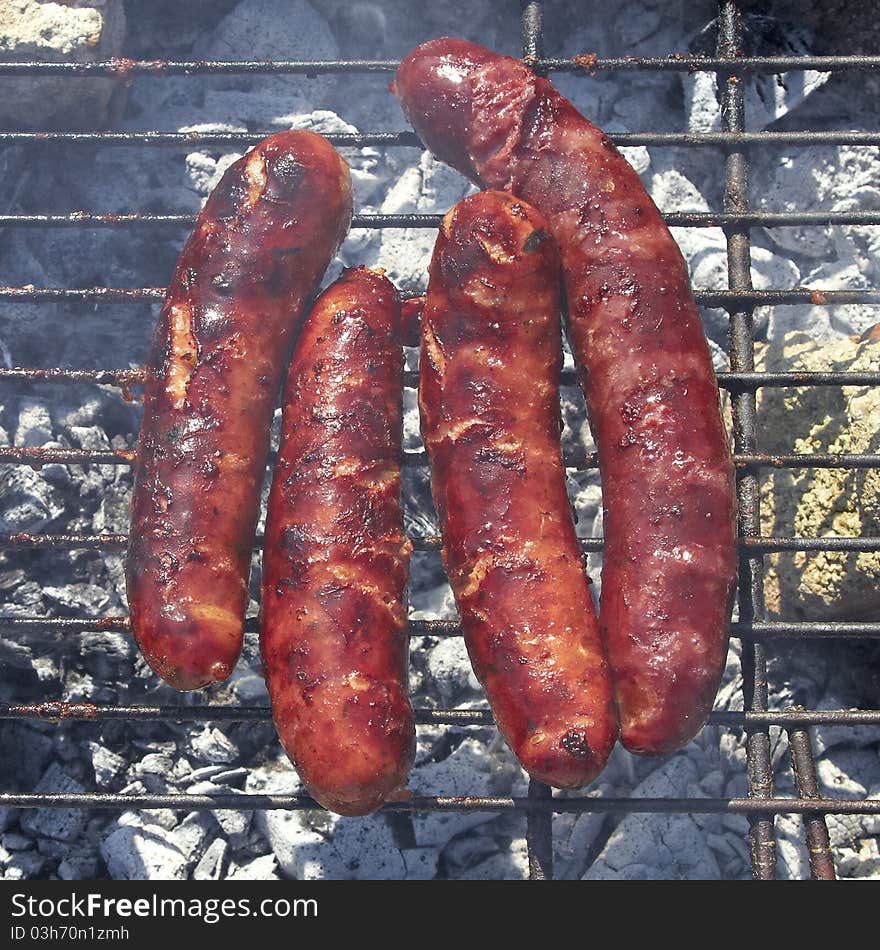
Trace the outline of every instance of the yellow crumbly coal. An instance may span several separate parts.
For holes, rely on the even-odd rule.
[[[796,388],[769,388],[759,391],[758,416],[759,450],[771,453],[880,453],[880,388],[867,386],[824,386]],[[762,533],[767,536],[830,537],[880,537],[880,472],[873,469],[770,469],[762,474],[761,509]],[[868,619],[880,615],[880,552],[802,552],[782,552],[768,556],[764,595],[770,615],[792,619]],[[762,350],[757,369],[769,371],[880,371],[880,341],[849,339],[820,344],[805,333],[797,332]]]

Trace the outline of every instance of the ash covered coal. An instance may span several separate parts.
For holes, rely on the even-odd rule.
[[[528,874],[522,817],[489,813],[440,813],[344,819],[319,811],[142,809],[117,812],[0,809],[0,870],[5,877],[201,879],[344,878],[523,878]],[[296,794],[302,789],[269,720],[184,722],[0,719],[0,746],[8,790],[89,791],[141,794]],[[482,0],[429,5],[416,18],[404,0],[349,4],[333,0],[228,0],[185,5],[129,0],[122,56],[149,58],[283,59],[398,58],[423,39],[452,32],[515,55],[520,52],[519,5]],[[116,83],[110,113],[94,108],[76,128],[246,133],[305,127],[324,133],[407,129],[385,73],[318,76],[140,76]],[[0,150],[0,212],[195,213],[237,152],[227,147],[160,148],[41,145]],[[228,683],[200,695],[179,695],[152,676],[127,635],[110,630],[70,633],[48,629],[27,634],[0,628],[0,703],[58,700],[111,705],[268,705],[255,634],[248,634],[243,658]],[[748,821],[742,815],[612,815],[584,813],[554,817],[555,873],[563,878],[748,878]],[[0,251],[0,284],[45,287],[162,287],[187,235],[179,226],[128,226],[121,228],[6,228]],[[155,303],[5,303],[0,306],[0,362],[10,367],[130,368],[142,365],[158,307]],[[126,534],[132,483],[128,465],[49,465],[0,467],[0,532]],[[628,0],[611,20],[603,4],[554,1],[543,4],[547,55],[685,55],[711,44],[715,4]],[[0,445],[94,449],[129,448],[137,438],[141,406],[112,385],[4,384],[0,390]],[[13,550],[0,554],[0,587],[5,618],[123,617],[126,610],[121,550]],[[552,77],[587,116],[610,132],[715,130],[720,117],[717,88],[702,74],[632,71]],[[753,149],[752,198],[756,207],[775,210],[878,209],[880,157],[876,148]],[[758,288],[878,286],[876,227],[753,229],[753,281]],[[635,758],[618,749],[588,796],[739,797],[747,795],[745,746],[738,732],[711,726],[679,754],[658,760]],[[422,726],[411,786],[418,795],[525,795],[526,778],[491,727]],[[871,74],[791,74],[748,84],[747,112],[750,129],[870,128]],[[411,147],[348,149],[359,212],[442,212],[474,189],[462,177]],[[625,152],[663,211],[718,211],[723,203],[723,166],[714,150],[639,146]],[[870,684],[833,674],[834,652],[802,653],[799,644],[780,652],[771,679],[771,704],[834,710],[870,702]],[[411,687],[417,708],[487,709],[460,639],[423,636],[411,643]],[[423,289],[434,235],[430,229],[355,229],[326,277],[354,263],[383,267],[404,292]],[[880,796],[877,730],[827,727],[815,730],[821,791],[832,797]],[[818,366],[827,343],[839,347],[877,321],[876,308],[814,305],[757,312],[757,339],[773,344],[791,331],[807,336]],[[877,820],[854,817],[828,821],[841,876],[880,877]],[[720,228],[675,229],[697,288],[727,287],[727,244]],[[438,551],[420,551],[412,559],[411,614],[416,619],[455,617]],[[807,19],[795,22],[758,8],[749,22],[767,54],[817,52],[822,42]],[[583,538],[601,536],[601,489],[596,472],[571,472],[569,488]],[[408,469],[405,476],[407,530],[414,536],[437,533],[426,473]],[[810,876],[800,819],[779,818],[779,876]],[[563,443],[570,449],[593,446],[579,389],[563,388]],[[734,641],[716,709],[740,710],[744,700],[739,645]],[[727,315],[707,308],[703,313],[717,368],[727,369]],[[795,794],[785,734],[774,728],[771,738],[778,794]],[[421,449],[415,393],[406,392],[405,449]],[[258,611],[259,559],[255,554],[250,614]],[[588,566],[598,594],[602,557],[591,553]],[[10,115],[7,128],[29,128],[27,115]],[[70,79],[64,92],[85,89]],[[773,532],[795,534],[790,522]]]

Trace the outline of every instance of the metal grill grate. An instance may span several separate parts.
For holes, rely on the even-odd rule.
[[[669,213],[667,224],[684,227],[722,227],[727,240],[729,289],[695,292],[699,304],[727,309],[730,320],[730,372],[719,374],[719,384],[730,393],[733,414],[740,524],[739,618],[731,632],[742,640],[745,712],[713,712],[709,723],[746,734],[749,798],[618,798],[553,795],[548,787],[532,782],[526,798],[421,796],[387,807],[388,812],[439,811],[515,811],[525,818],[531,878],[553,877],[553,815],[561,812],[740,814],[748,816],[753,876],[772,879],[776,863],[774,815],[802,814],[813,878],[834,878],[835,870],[824,817],[829,814],[880,815],[880,800],[823,799],[819,791],[808,729],[818,725],[880,725],[880,710],[768,710],[767,646],[780,638],[800,642],[809,638],[880,638],[880,622],[767,621],[763,595],[764,554],[781,551],[879,551],[880,538],[761,537],[759,517],[759,473],[766,468],[880,468],[880,454],[769,455],[760,453],[756,433],[756,392],[761,387],[880,385],[880,372],[759,373],[754,370],[753,312],[764,305],[880,303],[880,290],[820,291],[805,288],[754,290],[750,275],[750,229],[761,226],[880,224],[880,212],[754,212],[748,206],[747,176],[751,149],[818,144],[880,145],[880,132],[745,132],[743,76],[797,70],[878,70],[878,56],[742,56],[743,18],[736,0],[721,0],[716,57],[608,58],[552,59],[543,55],[541,2],[520,3],[523,57],[539,72],[654,71],[706,71],[716,74],[723,96],[723,131],[702,133],[630,133],[611,136],[617,144],[704,148],[724,158],[725,203],[721,213]],[[230,74],[393,73],[396,61],[186,62],[114,60],[100,63],[0,63],[0,76],[108,76]],[[315,805],[305,796],[237,794],[55,794],[2,792],[0,806],[105,809],[305,809]],[[225,705],[123,706],[48,702],[0,706],[0,718],[57,722],[123,720],[139,722],[261,721],[270,719],[269,708]],[[78,145],[190,148],[202,144],[242,148],[258,142],[261,134],[156,132],[0,133],[0,144],[45,148]],[[96,214],[0,214],[0,228],[154,228],[190,226],[193,214]],[[64,301],[88,304],[158,301],[165,288],[38,288],[0,287],[0,301],[36,304]],[[125,399],[144,377],[141,370],[37,368],[0,369],[0,382],[24,385],[32,383],[92,383],[119,387]],[[0,463],[39,466],[45,463],[131,465],[134,450],[0,447]],[[0,619],[5,635],[74,634],[85,631],[130,631],[127,617],[59,618],[17,616]],[[122,551],[126,535],[0,533],[0,548],[16,551],[44,548]],[[774,796],[769,728],[787,730],[797,798]],[[335,145],[422,148],[413,132],[377,132],[328,135]],[[355,228],[435,228],[440,214],[359,214]],[[419,725],[491,726],[489,712],[454,709],[417,711]],[[423,620],[410,622],[412,637],[458,635],[455,621]],[[581,469],[595,467],[595,454],[584,452],[566,462]],[[416,551],[437,550],[438,536],[413,538]],[[425,466],[424,453],[407,453],[406,465]],[[584,551],[601,551],[601,538],[583,541]],[[408,373],[405,385],[415,386],[416,374]],[[562,383],[575,382],[570,372]]]

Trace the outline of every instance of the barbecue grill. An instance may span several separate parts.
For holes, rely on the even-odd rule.
[[[746,735],[749,797],[615,798],[555,793],[533,780],[523,797],[424,795],[385,808],[390,815],[437,811],[515,813],[525,826],[530,878],[552,879],[554,816],[565,813],[647,813],[740,814],[748,817],[752,874],[761,880],[776,877],[776,815],[801,814],[813,878],[834,879],[836,871],[826,823],[826,815],[879,815],[880,801],[821,797],[810,730],[817,725],[880,727],[880,710],[768,709],[768,653],[781,641],[789,651],[814,638],[849,641],[880,637],[880,621],[767,620],[763,595],[764,557],[775,552],[880,552],[880,537],[814,538],[761,536],[759,517],[759,475],[769,468],[880,468],[880,454],[763,454],[756,426],[756,397],[761,387],[880,385],[880,372],[756,373],[753,315],[758,306],[879,304],[880,290],[753,289],[750,268],[750,233],[755,227],[880,225],[879,211],[811,212],[758,212],[750,209],[747,182],[752,149],[819,144],[880,145],[880,131],[745,131],[745,85],[754,75],[794,71],[878,70],[880,56],[743,56],[744,18],[739,2],[724,0],[719,4],[717,49],[714,56],[554,59],[542,42],[542,2],[510,3],[510,15],[521,16],[523,57],[542,74],[564,71],[588,81],[591,73],[622,70],[714,73],[723,92],[723,129],[715,132],[635,132],[611,136],[618,145],[674,146],[701,150],[724,178],[724,205],[719,212],[678,212],[665,215],[668,224],[680,227],[721,227],[727,239],[729,289],[695,291],[698,304],[728,312],[730,372],[719,373],[719,384],[729,395],[732,412],[741,536],[737,618],[731,634],[742,641],[743,712],[716,711],[709,724]],[[300,75],[386,73],[390,77],[398,64],[389,61],[193,62],[115,60],[95,63],[0,62],[0,75],[31,78],[101,76]],[[0,792],[0,807],[33,808],[214,810],[309,809],[316,803],[301,795],[241,794],[62,793],[8,790]],[[178,705],[100,705],[78,702],[48,701],[0,706],[0,718],[54,722],[60,730],[70,721],[189,722],[223,723],[269,721],[269,707],[209,703],[202,698]],[[260,133],[160,132],[6,132],[0,133],[0,144],[47,150],[83,146],[142,146],[170,149],[200,145],[241,150],[262,138]],[[0,214],[11,241],[19,228],[61,228],[90,229],[190,226],[193,215],[168,213],[103,214],[84,212],[57,214]],[[2,302],[37,306],[60,301],[88,305],[161,300],[165,288],[58,287],[0,287]],[[126,400],[144,379],[141,369],[0,368],[0,381],[6,386],[96,384],[116,387]],[[3,465],[131,465],[134,450],[2,446],[0,460]],[[0,620],[4,637],[66,636],[84,631],[130,632],[124,615],[95,618],[16,616]],[[11,553],[53,548],[122,553],[127,541],[125,534],[44,534],[18,532],[1,535],[0,545]],[[421,144],[412,131],[376,131],[327,136],[336,146],[389,148],[417,156]],[[416,713],[419,726],[491,727],[489,712],[469,709],[422,709]],[[775,794],[770,729],[786,731],[796,797]],[[358,214],[352,225],[359,228],[436,228],[440,214]],[[411,638],[458,636],[455,620],[427,619],[410,621]],[[595,468],[595,454],[583,450],[565,460],[571,468]],[[438,536],[413,537],[415,551],[438,551]],[[425,467],[424,452],[406,452],[404,465]],[[601,552],[601,538],[584,540],[585,552]],[[408,372],[404,385],[415,387],[417,374]],[[566,371],[562,383],[574,385],[574,373]]]

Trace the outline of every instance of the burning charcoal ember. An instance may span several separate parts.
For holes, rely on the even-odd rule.
[[[119,607],[119,599],[112,593],[97,585],[82,583],[73,583],[62,587],[44,586],[42,590],[44,599],[51,611],[59,616],[76,616],[97,617],[107,613],[115,612]]]
[[[220,830],[233,847],[239,847],[247,844],[247,838],[253,817],[253,813],[249,811],[237,811],[229,809],[214,809],[211,813]],[[228,794],[231,789],[221,789]]]
[[[522,793],[525,789],[525,780],[511,753],[503,756],[501,747],[490,752],[484,743],[466,738],[450,755],[440,761],[417,765],[412,774],[410,787],[415,794],[430,794],[430,789],[441,788],[448,789],[448,795],[504,795]],[[458,834],[492,819],[494,813],[476,812],[454,813],[434,812],[413,815],[413,822],[417,844],[441,847]]]
[[[51,736],[26,724],[13,721],[0,722],[0,759],[8,772],[11,788],[30,789],[35,787],[42,777],[52,755],[53,743]]]
[[[221,771],[215,774],[213,778],[215,784],[228,787],[234,787],[239,785],[245,781],[249,773],[248,768],[236,768]]]
[[[265,855],[256,858],[249,862],[234,869],[227,878],[232,881],[267,880],[280,880],[276,858],[272,855]]]
[[[14,437],[14,444],[24,446],[40,446],[49,441],[53,438],[53,423],[45,401],[36,399],[25,398],[20,402],[18,421]]]
[[[230,679],[230,684],[234,690],[237,701],[244,705],[268,705],[268,693],[263,677],[246,668],[234,671]]]
[[[46,612],[46,608],[43,602],[43,592],[38,583],[28,580],[23,580],[12,587],[5,606],[8,615],[15,616],[19,614],[36,613],[41,614]],[[10,644],[10,646],[29,652],[25,644]],[[19,572],[14,572],[16,577]]]
[[[587,870],[589,859],[609,821],[609,816],[599,812],[586,812],[582,814],[560,815],[554,824],[554,864],[559,878],[568,880],[579,879]],[[585,793],[591,798],[615,794],[615,786],[601,779]]]
[[[40,0],[11,0],[0,6],[0,58],[13,61],[89,62],[110,59],[120,54],[125,37],[126,23],[123,0],[67,0],[63,3],[45,3]],[[111,98],[119,83],[115,79],[87,78],[70,83],[64,76],[38,79],[7,79],[4,83],[4,94],[0,110],[0,124],[34,129],[57,128],[77,129],[105,123]]]
[[[2,876],[6,881],[19,880],[25,880],[37,877],[40,875],[47,863],[47,859],[34,851],[12,853],[5,863]]]
[[[438,852],[444,874],[452,878],[459,878],[466,874],[468,870],[488,860],[498,856],[499,844],[494,833],[497,818],[492,821],[474,828],[471,833],[454,837]]]
[[[229,809],[213,809],[210,813],[214,818],[224,835],[234,844],[242,840],[249,830],[253,814],[248,811],[237,811]],[[188,793],[195,795],[204,795],[227,794],[238,791],[209,781],[202,781],[189,786]]]
[[[193,52],[198,59],[294,60],[338,59],[338,49],[324,18],[306,0],[240,0],[210,34],[194,43]],[[212,82],[210,87],[232,93],[239,92],[251,93],[273,103],[300,104],[325,101],[336,82],[336,77],[328,75],[307,79],[299,75],[250,77],[244,76],[223,76]]]
[[[298,880],[345,879],[350,877],[348,869],[339,855],[328,841],[328,834],[332,832],[338,819],[328,814],[322,814],[318,817],[307,812],[270,810],[256,813],[257,826],[268,842],[284,877]]]
[[[88,741],[84,744],[87,753],[90,758],[95,777],[95,781],[98,786],[110,786],[126,767],[126,759],[97,742]]]
[[[520,837],[511,841],[504,850],[497,850],[488,858],[464,869],[455,878],[465,880],[524,880],[528,878],[529,865],[528,860],[527,845],[525,839]]]
[[[841,847],[838,866],[841,876],[865,879],[880,879],[880,843],[877,838],[862,838],[854,842],[854,847]]]
[[[725,287],[728,279],[727,246],[723,232],[716,228],[673,228],[672,232],[689,266],[692,284],[696,287],[716,288]],[[652,198],[664,212],[709,212],[710,203],[693,182],[675,166],[663,168],[658,161],[647,178],[647,184]],[[751,249],[752,279],[756,289],[765,289],[794,286],[799,283],[800,273],[794,263],[786,257],[772,252],[762,247],[755,246]],[[702,314],[707,334],[716,345],[727,346],[728,316],[725,310],[703,308]]]
[[[800,537],[873,537],[880,534],[880,480],[873,469],[777,469],[767,474],[762,493],[762,532],[768,536],[793,535]],[[876,453],[880,428],[880,392],[875,386],[762,389],[759,412],[763,450],[769,453]],[[880,608],[877,583],[880,578],[880,554],[872,552],[819,551],[771,554],[765,584],[766,605],[773,615],[814,619],[873,617]],[[842,340],[822,346],[805,333],[794,333],[770,345],[763,353],[759,366],[768,371],[876,371],[880,366],[880,342]]]
[[[211,846],[216,828],[210,814],[205,812],[191,812],[178,824],[169,829],[168,842],[174,846],[185,856],[188,866],[195,867],[204,857]]]
[[[718,863],[701,830],[689,815],[645,814],[628,814],[620,821],[594,863],[582,878],[586,880],[693,879],[719,879],[721,875]],[[654,797],[675,798],[684,797],[700,775],[688,756],[676,755],[653,771],[631,794],[636,797]]]
[[[817,725],[812,732],[815,755],[822,755],[840,747],[869,748],[877,744],[877,731],[870,726],[855,726]],[[841,709],[846,707],[846,699],[827,691],[825,696],[815,704],[817,709]],[[878,768],[880,768],[880,759],[878,759]]]
[[[8,852],[16,852],[31,849],[34,845],[34,840],[24,835],[13,832],[4,833],[0,839],[0,843]]]
[[[816,763],[816,771],[823,796],[845,799],[861,800],[880,798],[880,764],[874,750],[838,750],[833,759],[821,756]],[[846,846],[851,847],[858,839],[871,835],[880,835],[880,816],[836,815],[827,818],[829,835],[835,848]]]
[[[157,794],[163,794],[173,790],[173,784],[170,780],[173,763],[171,758],[162,754],[154,753],[146,756],[130,770],[131,778],[140,781],[149,792]]]
[[[447,638],[439,641],[428,653],[427,667],[433,682],[442,700],[453,706],[465,695],[479,689],[471,668],[462,638]]]
[[[218,837],[214,839],[207,848],[192,872],[192,879],[197,880],[222,880],[226,878],[230,859],[230,849],[228,843],[222,838]]]
[[[846,145],[801,148],[796,156],[773,151],[756,164],[753,174],[756,209],[780,211],[845,211],[877,209],[880,205],[880,150]],[[840,270],[855,264],[876,283],[880,267],[880,238],[875,227],[860,225],[837,227],[819,225],[768,229],[766,233],[774,244],[793,256],[812,259],[814,267],[821,262]]]
[[[212,764],[227,764],[236,760],[239,755],[239,750],[231,740],[217,728],[205,727],[201,732],[191,737],[190,746],[193,755],[197,760]]]
[[[116,827],[101,843],[100,851],[111,877],[115,879],[132,880],[184,880],[187,876],[187,858],[181,851],[167,840],[167,831],[157,825],[131,823]]]
[[[193,770],[188,777],[187,782],[194,784],[208,782],[220,773],[224,771],[224,766],[220,765],[207,766]]]
[[[0,476],[0,531],[39,532],[65,512],[66,503],[63,495],[49,484],[38,472],[23,466],[4,466]]]
[[[855,304],[830,307],[818,305],[803,304],[782,308],[758,308],[765,314],[760,317],[761,326],[766,326],[766,339],[773,341],[782,339],[791,332],[804,331],[818,342],[833,342],[852,335],[858,336],[867,331],[877,322],[878,311],[876,306]],[[816,289],[818,304],[822,299],[822,291],[847,290],[851,291],[866,290],[876,286],[877,280],[865,264],[842,264],[836,260],[814,266],[815,262],[806,261],[808,268],[800,282],[803,287]]]
[[[69,842],[77,838],[85,827],[87,817],[82,809],[44,808],[46,809],[27,810],[20,819],[21,828],[29,834]],[[53,762],[49,766],[33,790],[39,793],[80,793],[85,791],[84,786],[74,779],[58,764]]]
[[[378,206],[378,211],[387,214],[414,213],[444,213],[465,196],[477,189],[456,172],[437,160],[428,152],[422,152],[417,167],[410,166],[403,170]],[[414,228],[410,229],[386,229],[376,234],[368,247],[362,246],[358,248],[366,266],[384,269],[390,280],[402,291],[424,290],[426,270],[437,234],[431,229]]]
[[[99,863],[95,849],[89,846],[69,851],[59,863],[57,870],[58,877],[63,880],[93,880],[98,877],[99,869]]]
[[[809,854],[804,842],[804,831],[802,815],[779,815],[775,821],[776,842],[778,869],[778,878],[785,880],[809,879],[810,875]]]
[[[435,848],[425,847],[401,849],[401,855],[403,859],[406,871],[405,876],[407,880],[430,880],[437,877],[438,867],[438,853]]]
[[[332,845],[345,870],[343,877],[351,879],[380,880],[393,880],[402,878],[405,873],[405,864],[387,820],[381,816],[370,816],[356,821],[341,821],[333,828]]]
[[[758,76],[756,82],[748,87],[745,106],[750,128],[764,128],[796,109],[804,100],[827,82],[829,73],[803,69],[795,74],[768,74]],[[751,14],[746,16],[747,45],[744,49],[744,55],[762,55],[791,56],[808,55],[815,50],[815,36],[800,22],[785,22],[769,16]],[[714,73],[700,73],[682,76],[687,112],[687,129],[695,132],[716,131],[721,128],[721,101]],[[711,56],[715,48],[717,28],[714,22],[696,37],[689,46],[693,53]]]

